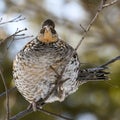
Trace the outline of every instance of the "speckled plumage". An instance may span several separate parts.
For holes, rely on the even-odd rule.
[[[70,58],[71,53],[73,52],[73,48],[64,42],[59,39],[56,42],[52,43],[44,43],[35,38],[35,39],[28,43],[23,50],[20,51],[17,55],[14,62],[14,74],[15,83],[18,89],[23,96],[31,103],[34,101],[36,102],[39,101],[40,98],[44,99],[48,93],[52,90],[55,85],[56,79],[57,81],[57,77],[56,73],[49,67],[51,66],[60,74],[64,67],[66,63],[66,60]],[[70,79],[63,83],[63,85],[61,87],[62,91],[62,95],[59,95],[59,90],[57,94],[57,91],[53,92],[52,96],[45,101],[47,102],[52,102],[57,100],[59,101],[63,101],[65,97],[66,96],[75,91],[79,87],[76,87],[77,83],[76,80],[78,76],[79,65],[80,65],[77,54],[75,54],[71,59],[67,66],[62,78],[62,80],[68,79]]]
[[[105,79],[104,74],[105,73],[101,72],[103,70],[98,70],[97,73],[102,73],[96,75],[92,73],[96,71],[94,70],[85,70],[81,71],[80,68],[80,62],[78,58],[77,54],[72,47],[65,42],[59,39],[59,38],[54,28],[55,27],[52,21],[50,20],[46,20],[43,24],[40,33],[35,39],[31,41],[17,54],[13,64],[13,76],[15,83],[15,84],[19,91],[25,98],[25,99],[31,103],[36,102],[37,102],[42,99],[46,98],[46,97],[51,91],[55,86],[58,79],[58,78],[57,74],[61,75],[62,71],[63,72],[62,77],[60,80],[61,81],[60,84],[53,92],[45,101],[45,103],[57,101],[62,101],[70,94],[74,92],[78,89],[79,85],[85,82],[86,81],[80,81],[85,79],[85,80],[94,78],[95,79],[100,78]],[[93,76],[88,77],[88,73]],[[71,58],[71,56],[74,51],[74,54]],[[53,69],[55,70],[51,69],[51,65]]]

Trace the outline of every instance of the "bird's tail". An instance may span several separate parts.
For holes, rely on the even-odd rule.
[[[91,81],[104,80],[108,80],[109,79],[108,74],[109,76],[109,72],[104,71],[108,68],[104,67],[97,67],[95,68],[91,68],[80,70],[79,72],[78,81],[79,79],[82,83],[82,81],[85,82]]]
[[[107,72],[106,73],[106,69],[108,69],[108,65],[110,65],[110,64],[115,62],[119,60],[120,60],[120,56],[118,56],[114,58],[105,63],[104,64],[99,66],[100,67],[91,68],[80,70],[79,71],[78,80],[82,82],[82,83],[90,81],[104,80],[108,80],[109,79],[108,75],[111,73]]]

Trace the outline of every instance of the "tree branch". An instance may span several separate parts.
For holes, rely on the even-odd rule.
[[[1,70],[0,68],[0,74],[5,88],[6,100],[6,114],[7,112],[6,116],[7,114],[6,119],[9,120],[9,96],[6,83],[5,79]]]
[[[26,109],[20,112],[14,116],[9,119],[10,120],[18,120],[29,114],[33,112],[32,108],[30,109]]]
[[[104,0],[101,0],[101,2],[95,15],[92,19],[88,25],[86,29],[81,25],[80,26],[84,31],[84,32],[82,36],[75,49],[76,52],[77,50],[78,49],[82,42],[85,38],[88,32],[91,28],[93,24],[98,17],[100,13],[103,9],[112,5],[118,2],[118,0],[115,0],[107,4],[106,5]]]
[[[115,0],[111,2],[103,5],[103,8],[105,8],[117,3],[118,1],[119,0]]]
[[[12,87],[14,88],[7,89],[8,94],[15,90],[17,90],[17,88],[16,87]],[[4,92],[0,94],[0,97],[2,97],[6,95],[6,92]]]
[[[61,118],[65,120],[74,120],[72,119],[61,115],[51,112],[47,111],[43,109],[40,109],[39,107],[38,111],[40,111],[48,115],[52,115],[50,116]]]
[[[81,44],[82,42],[85,38],[87,34],[94,22],[97,18],[99,14],[102,10],[103,2],[103,0],[101,0],[101,4],[99,6],[97,11],[95,15],[92,19],[88,25],[86,29],[83,27],[81,28],[84,28],[84,32],[81,39],[80,40],[75,49],[76,52],[77,50]]]
[[[120,56],[118,56],[110,60],[102,65],[98,66],[101,67],[105,67],[112,63],[117,62],[115,61],[120,60]]]
[[[15,18],[5,22],[2,22],[3,19],[1,17],[0,21],[0,25],[1,25],[14,22],[18,22],[26,19],[24,18],[26,17],[22,17],[22,15],[19,15],[19,16]]]
[[[20,112],[14,116],[9,119],[10,120],[18,120],[29,114],[33,112],[32,108],[28,109],[26,109]],[[50,116],[61,118],[65,120],[74,120],[69,118],[68,118],[64,116],[51,112],[48,111],[40,108],[38,107],[37,106],[37,111],[39,111],[44,113],[48,115],[52,115]]]
[[[15,37],[20,36],[24,36],[26,34],[18,34],[20,33],[27,30],[27,28],[22,29],[20,30],[17,28],[16,32],[4,39],[0,41],[0,45],[4,42],[12,38],[15,39]]]

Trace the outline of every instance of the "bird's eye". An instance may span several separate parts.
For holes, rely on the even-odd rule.
[[[40,32],[42,35],[45,31],[45,29],[41,29]]]
[[[48,20],[44,21],[44,24],[43,22],[42,28],[45,26],[52,26],[52,28],[55,28],[55,24],[54,23],[51,19],[46,19]]]
[[[56,34],[56,31],[52,28],[51,27],[51,32],[54,34]]]

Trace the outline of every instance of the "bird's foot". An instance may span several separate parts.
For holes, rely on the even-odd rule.
[[[37,111],[37,103],[33,101],[32,104],[32,108],[34,112]]]
[[[36,102],[32,102],[32,104],[31,102],[27,108],[27,110],[33,109],[33,111],[37,111],[37,103]]]

